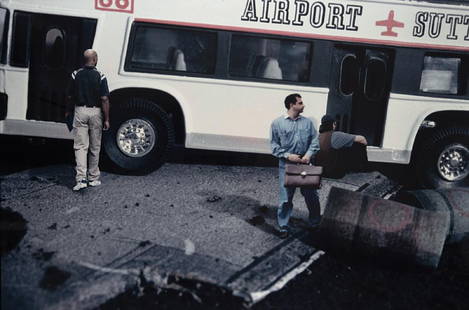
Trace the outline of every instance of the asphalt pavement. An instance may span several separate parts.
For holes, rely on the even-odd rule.
[[[295,195],[291,237],[285,240],[278,238],[275,224],[278,195],[277,168],[269,163],[256,165],[256,157],[244,153],[243,158],[252,165],[239,165],[223,162],[206,164],[194,163],[190,160],[170,162],[155,172],[142,176],[119,175],[103,171],[101,186],[73,193],[74,172],[72,164],[47,165],[8,174],[8,163],[2,162],[5,173],[0,179],[0,196],[2,208],[10,210],[27,222],[23,225],[16,219],[13,224],[13,230],[23,230],[22,237],[12,250],[1,255],[1,309],[86,309],[95,308],[132,287],[141,286],[143,282],[156,286],[187,290],[193,285],[207,285],[231,295],[250,305],[281,288],[324,253],[310,244],[306,228],[307,210],[299,192]],[[396,190],[397,184],[377,172],[350,174],[342,180],[324,179],[320,193],[321,207],[325,206],[331,186],[335,186],[383,197]]]

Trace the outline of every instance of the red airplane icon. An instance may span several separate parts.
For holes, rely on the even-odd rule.
[[[382,33],[381,31],[381,35],[386,36],[392,36],[397,37],[398,35],[396,32],[392,31],[392,27],[402,28],[404,27],[404,23],[400,22],[394,20],[394,11],[392,10],[388,12],[388,17],[386,20],[376,21],[376,25],[379,26],[384,26],[388,29]]]

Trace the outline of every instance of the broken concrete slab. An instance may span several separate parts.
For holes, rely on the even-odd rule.
[[[432,190],[428,189],[404,191],[400,192],[398,196],[394,197],[393,200],[407,204],[417,208],[439,212],[448,214],[447,220],[448,222],[448,229],[446,242],[451,243],[458,243],[469,237],[469,189],[459,188],[452,189],[446,189]]]
[[[327,251],[332,251],[346,255],[360,256],[364,259],[377,259],[383,262],[398,265],[419,265],[437,269],[449,227],[449,214],[415,208],[401,203],[334,187],[331,191],[318,233],[318,244]]]

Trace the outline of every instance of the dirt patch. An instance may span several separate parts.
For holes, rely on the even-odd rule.
[[[151,244],[152,243],[148,240],[144,241],[142,241],[137,245],[140,247],[145,247]]]
[[[14,211],[9,208],[0,208],[0,240],[1,244],[0,253],[2,256],[18,246],[18,245],[23,238],[27,231],[27,221],[19,213]]]
[[[223,199],[219,196],[215,195],[212,196],[207,198],[206,201],[212,203],[222,200]]]
[[[55,290],[58,288],[67,281],[67,279],[72,275],[68,272],[62,270],[54,266],[49,266],[45,271],[44,275],[39,284],[40,288],[51,291]]]
[[[46,179],[40,176],[31,176],[30,179],[32,181],[34,181],[45,184],[49,183],[50,182]]]
[[[247,220],[247,222],[254,226],[256,226],[261,225],[265,223],[265,218],[263,216],[257,215]]]
[[[54,250],[49,252],[45,251],[42,248],[32,254],[33,258],[40,261],[45,261],[45,262],[50,260],[55,254]]]

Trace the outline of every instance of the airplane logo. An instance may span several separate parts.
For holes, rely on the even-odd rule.
[[[387,30],[382,32],[381,33],[382,36],[390,36],[397,37],[398,35],[396,32],[392,31],[392,27],[403,28],[404,27],[404,23],[394,20],[394,11],[392,10],[388,12],[388,17],[386,20],[376,21],[376,25],[379,26],[385,26]]]

